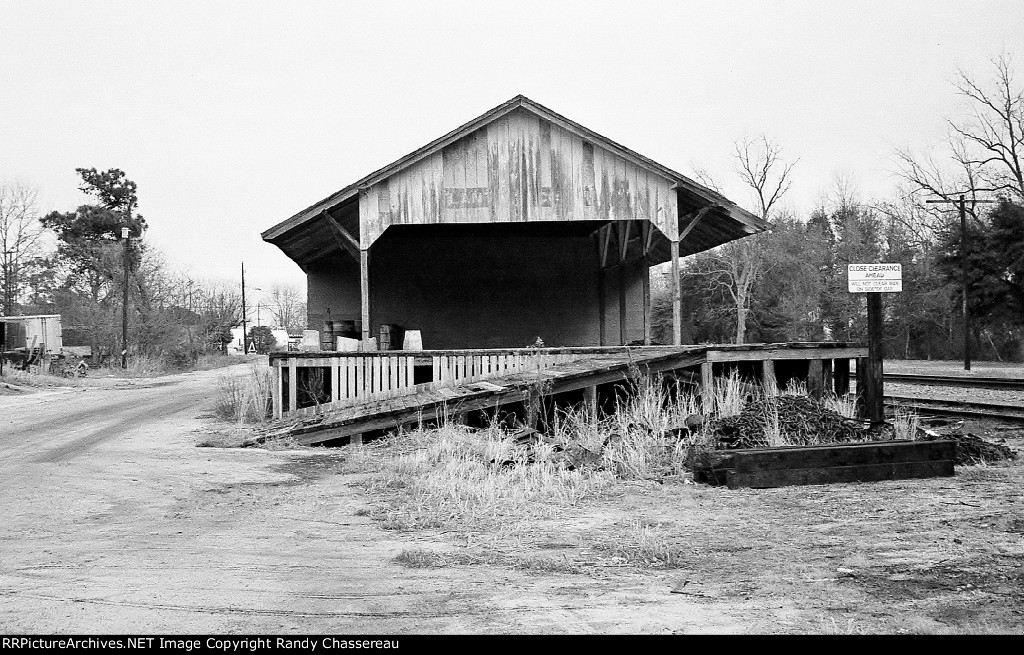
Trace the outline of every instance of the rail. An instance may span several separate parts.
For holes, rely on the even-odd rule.
[[[885,382],[916,384],[936,386],[948,386],[972,388],[1016,390],[1024,390],[1024,379],[1014,378],[985,377],[948,376],[936,375],[884,373]]]

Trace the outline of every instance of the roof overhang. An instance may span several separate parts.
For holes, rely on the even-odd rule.
[[[275,245],[304,269],[311,261],[322,256],[325,249],[334,251],[336,231],[332,227],[326,214],[333,216],[358,238],[358,199],[360,191],[426,158],[482,127],[518,109],[524,109],[612,152],[671,181],[677,193],[681,234],[689,221],[701,209],[710,208],[710,213],[691,229],[685,241],[680,243],[680,253],[685,256],[713,248],[733,240],[767,230],[765,222],[713,190],[609,139],[523,96],[519,95],[470,121],[441,137],[330,195],[262,233],[263,240]]]

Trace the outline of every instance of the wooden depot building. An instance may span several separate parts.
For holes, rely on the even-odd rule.
[[[531,345],[539,336],[548,347],[650,344],[650,266],[672,261],[674,344],[679,345],[681,318],[678,259],[764,230],[764,222],[716,192],[520,95],[498,106],[419,149],[349,185],[261,234],[298,264],[307,275],[309,328],[319,329],[329,308],[331,319],[360,325],[363,340],[376,335],[383,324],[421,332],[424,349],[512,348]]]

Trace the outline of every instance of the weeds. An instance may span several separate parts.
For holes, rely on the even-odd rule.
[[[272,376],[270,370],[264,366],[253,364],[244,376],[229,376],[221,375],[218,380],[218,394],[216,399],[215,412],[221,418],[232,420],[240,424],[262,422],[269,418],[271,411],[270,405]]]
[[[897,405],[895,409],[892,423],[894,431],[893,438],[899,440],[912,440],[916,439],[920,430],[920,422],[919,417],[914,410]]]
[[[686,564],[685,549],[670,541],[660,525],[653,525],[634,520],[624,538],[613,544],[599,544],[598,549],[608,551],[628,564],[661,568],[676,568]]]

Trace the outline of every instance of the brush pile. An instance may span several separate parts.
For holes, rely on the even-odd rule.
[[[805,396],[784,395],[779,397],[752,400],[745,405],[739,414],[718,419],[711,424],[711,433],[717,442],[716,449],[758,448],[779,445],[810,445],[870,440],[874,436],[861,423],[844,417],[821,403]],[[777,415],[778,433],[773,436]]]
[[[1005,445],[989,442],[971,433],[961,434],[940,434],[928,432],[923,440],[951,440],[955,442],[955,455],[954,464],[959,466],[972,465],[981,462],[991,462],[1016,459],[1016,453]]]

